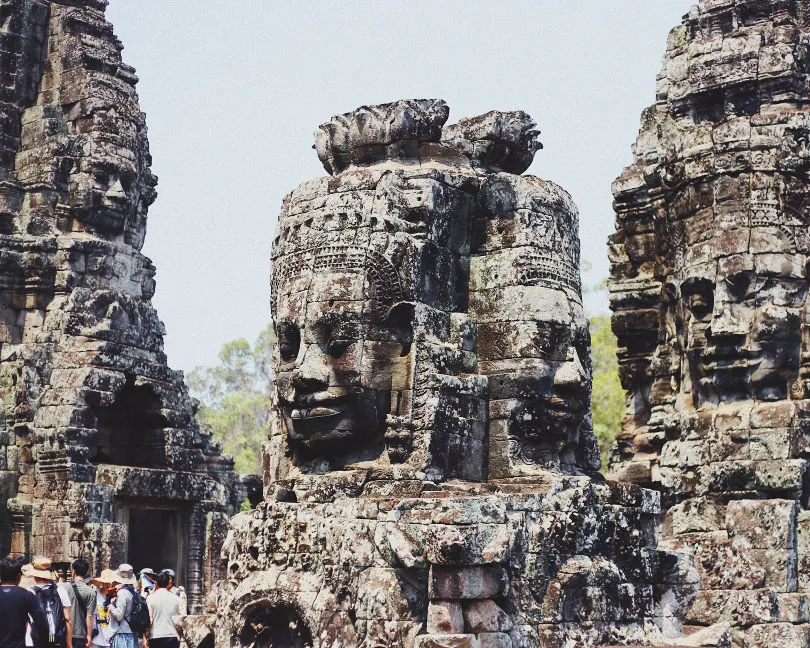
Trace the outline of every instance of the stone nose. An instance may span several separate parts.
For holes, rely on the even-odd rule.
[[[310,392],[326,389],[329,385],[329,370],[326,361],[326,356],[316,344],[311,344],[305,349],[301,363],[293,372],[292,379],[293,386],[297,391]]]
[[[743,305],[734,303],[725,299],[717,299],[713,309],[708,336],[712,338],[737,337],[747,335],[749,326],[748,309]]]
[[[118,203],[124,203],[127,199],[127,194],[120,179],[117,179],[115,183],[111,186],[105,194],[105,199],[111,202]]]
[[[585,369],[576,350],[572,346],[569,351],[565,362],[559,367],[554,376],[554,386],[558,388],[578,388],[585,382],[586,376]]]

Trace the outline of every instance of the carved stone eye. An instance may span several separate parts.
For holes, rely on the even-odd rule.
[[[300,329],[294,323],[288,322],[281,322],[278,327],[278,344],[279,354],[283,362],[293,362],[297,357],[300,349],[301,337]]]
[[[341,357],[346,352],[352,341],[344,340],[331,340],[326,344],[327,352],[332,358],[337,359]]]
[[[745,272],[741,272],[727,277],[726,282],[730,295],[738,302],[744,301],[748,295],[749,289],[752,283],[753,277],[753,273]]]
[[[712,313],[714,306],[714,297],[713,286],[710,282],[703,280],[691,280],[682,286],[683,297],[689,309],[695,318],[699,319],[703,319]]]

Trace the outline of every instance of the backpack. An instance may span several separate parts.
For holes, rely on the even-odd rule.
[[[56,584],[50,584],[34,588],[34,593],[42,606],[48,623],[49,634],[47,638],[39,637],[34,624],[31,625],[31,632],[34,645],[52,645],[65,646],[67,642],[67,625],[64,613],[64,609]]]
[[[145,598],[132,585],[127,585],[123,588],[128,590],[132,595],[132,607],[130,613],[126,618],[128,624],[133,633],[141,636],[151,628],[151,619]]]

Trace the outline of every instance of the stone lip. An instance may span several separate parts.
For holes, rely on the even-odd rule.
[[[421,142],[440,142],[442,129],[449,116],[449,108],[445,101],[438,99],[411,99],[370,106],[362,106],[350,112],[333,117],[330,121],[320,125],[315,133],[315,149],[326,171],[332,175],[340,172],[352,165],[364,165],[387,159],[415,157]]]
[[[490,111],[480,116],[464,119],[453,125],[447,126],[442,133],[442,143],[457,149],[472,161],[475,166],[482,167],[488,171],[501,171],[510,173],[521,174],[529,168],[537,151],[542,149],[543,145],[537,139],[539,132],[533,119],[523,111]]]

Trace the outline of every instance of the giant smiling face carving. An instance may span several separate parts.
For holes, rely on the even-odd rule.
[[[352,259],[351,250],[341,250],[337,254],[316,259],[313,272],[303,272],[285,288],[279,287],[275,300],[274,317],[278,340],[274,355],[276,386],[282,415],[290,443],[306,455],[352,454],[380,448],[391,406],[391,386],[395,360],[410,350],[408,336],[393,326],[392,319],[398,311],[388,299],[380,299],[381,283],[396,282],[396,275],[382,257],[375,258],[377,265],[370,268],[368,256]],[[382,279],[379,272],[381,266],[390,270]]]
[[[683,306],[682,310],[684,345],[695,404],[748,399],[773,400],[786,399],[799,368],[801,345],[801,323],[807,295],[806,280],[804,276],[804,256],[784,252],[753,255],[735,255],[722,258],[711,264],[690,268],[680,285]]]

